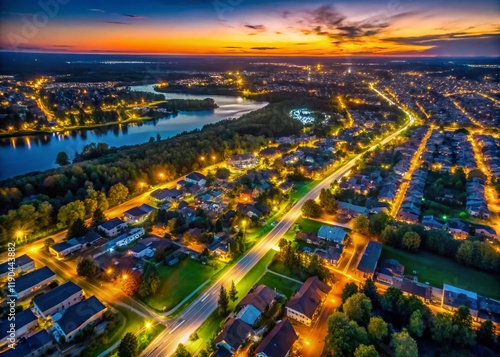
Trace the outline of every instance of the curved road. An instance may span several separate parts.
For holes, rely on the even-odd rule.
[[[379,145],[383,145],[394,139],[414,122],[414,118],[405,111],[409,118],[409,122],[402,128],[393,133],[377,144],[372,146],[363,153],[358,155],[346,164],[327,177],[296,203],[285,215],[280,222],[243,257],[213,284],[204,294],[193,301],[180,316],[172,320],[165,331],[158,336],[143,353],[142,356],[169,356],[174,353],[179,343],[186,343],[189,337],[211,314],[217,307],[218,294],[221,285],[229,287],[232,281],[238,283],[257,263],[267,252],[275,247],[282,236],[286,233],[301,214],[301,207],[308,199],[316,199],[323,188],[328,188],[333,180],[338,180],[356,164],[365,152],[374,150]],[[371,88],[390,102],[394,103],[373,87]]]

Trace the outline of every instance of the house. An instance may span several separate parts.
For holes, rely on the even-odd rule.
[[[278,187],[278,189],[283,193],[287,193],[291,191],[294,187],[294,183],[289,181],[288,181],[281,183]]]
[[[357,217],[357,216],[362,214],[367,216],[369,212],[368,208],[356,205],[346,202],[339,201],[338,204],[339,212],[353,217]]]
[[[49,248],[49,252],[53,255],[59,259],[61,259],[72,254],[77,251],[81,250],[82,248],[82,244],[76,239],[69,239],[71,240],[61,242],[53,245]]]
[[[217,240],[207,246],[208,251],[212,254],[223,259],[224,259],[228,256],[229,252],[229,245],[225,242],[218,240]]]
[[[406,222],[412,224],[414,224],[418,223],[419,219],[419,215],[415,213],[410,212],[402,208],[397,212],[396,219],[400,221]]]
[[[8,261],[0,264],[0,280],[6,279],[9,275],[9,268],[14,268],[11,274],[16,274],[28,272],[35,269],[35,262],[28,255],[24,254],[24,255],[18,257],[14,259],[13,265],[8,263],[13,263]]]
[[[309,244],[318,245],[320,245],[320,241],[317,235],[313,233],[296,232],[296,239],[304,241]]]
[[[393,259],[387,259],[380,263],[379,271],[376,277],[376,280],[389,285],[393,285],[395,280],[402,280],[404,276],[404,265],[400,264],[397,260]]]
[[[289,301],[286,306],[287,313],[287,317],[291,318],[308,326],[311,326],[313,320],[318,309],[330,291],[331,289],[328,285],[320,281],[318,277],[314,276],[307,279],[300,289]]]
[[[82,244],[82,248],[85,247],[93,246],[94,245],[102,238],[99,234],[92,230],[90,230],[87,234],[79,239],[80,243]]]
[[[481,225],[477,224],[476,226],[475,224],[475,234],[481,236],[489,238],[499,239],[497,233],[493,227],[485,225]]]
[[[435,229],[445,229],[446,225],[440,222],[432,215],[426,215],[428,216],[424,216],[422,220],[422,224],[425,228],[426,230]]]
[[[241,301],[238,306],[241,310],[238,312],[237,317],[252,326],[255,326],[262,314],[270,308],[274,302],[277,295],[274,290],[264,285],[260,285],[253,288]]]
[[[333,227],[322,225],[319,230],[318,233],[318,238],[325,240],[329,242],[338,243],[340,244],[343,243],[347,235],[347,233],[343,228],[337,227]]]
[[[42,330],[29,337],[25,340],[16,344],[15,348],[10,348],[0,355],[3,357],[30,357],[45,356],[48,350],[52,349],[56,346],[53,340],[46,330]]]
[[[388,213],[390,205],[386,202],[382,202],[372,199],[368,198],[366,201],[365,206],[369,211],[369,213],[374,214],[382,212]]]
[[[205,186],[207,181],[207,177],[204,175],[198,172],[192,172],[186,176],[185,181],[188,183],[194,184],[200,186]]]
[[[377,266],[377,263],[380,257],[382,249],[382,244],[374,241],[370,241],[367,245],[360,260],[355,273],[364,277],[373,277],[375,270]]]
[[[314,254],[319,255],[317,256],[324,260],[329,264],[335,266],[339,263],[340,260],[343,255],[344,250],[344,246],[343,244],[335,243],[335,244],[328,246],[326,250],[320,249],[315,249]]]
[[[478,318],[478,297],[477,293],[473,292],[446,284],[444,284],[443,287],[441,306],[446,309],[454,311],[461,306],[466,306],[470,311],[471,316],[474,318]]]
[[[47,267],[45,267],[38,269],[21,276],[17,278],[15,282],[14,291],[11,295],[14,295],[20,300],[47,285],[56,279],[55,273]]]
[[[73,305],[81,301],[84,294],[82,288],[70,281],[69,281],[33,299],[33,308],[36,314],[44,319]]]
[[[182,199],[183,195],[183,191],[176,189],[158,189],[151,193],[150,197],[152,201],[158,204],[164,204],[164,203]]]
[[[138,228],[134,228],[130,230],[130,231],[119,236],[114,239],[107,242],[107,250],[113,249],[115,246],[118,247],[123,247],[129,244],[143,236],[144,236],[145,232],[144,228],[140,227]]]
[[[132,224],[144,222],[155,209],[155,208],[146,204],[142,204],[142,205],[132,208],[124,212],[124,220],[130,224]]]
[[[459,219],[450,219],[448,225],[448,230],[455,238],[464,239],[469,235],[469,233],[470,229],[469,224]]]
[[[225,324],[223,329],[217,336],[214,341],[216,346],[224,348],[232,353],[236,352],[245,342],[251,335],[253,331],[252,327],[248,324],[240,319],[234,318],[229,318]]]
[[[15,343],[16,341],[12,341],[11,333],[15,336],[14,340],[18,339],[34,328],[38,325],[38,321],[36,316],[30,308],[16,313],[15,318],[15,328],[11,330],[11,321],[7,320],[2,320],[0,323],[0,347],[6,344]]]
[[[268,335],[264,338],[255,351],[256,357],[286,357],[290,356],[294,343],[298,340],[298,336],[295,331],[289,319],[283,319],[275,325]]]
[[[76,304],[66,309],[59,320],[54,323],[54,336],[59,340],[60,337],[64,337],[66,341],[71,341],[76,334],[89,324],[100,319],[107,308],[95,296],[91,296],[90,298],[83,300]]]
[[[142,258],[146,256],[151,258],[154,254],[154,250],[147,246],[141,243],[139,243],[129,250],[130,254],[136,258]]]
[[[250,153],[245,153],[247,154],[241,154],[232,156],[228,161],[228,165],[240,170],[247,169],[251,168],[257,165],[259,161],[259,158]]]
[[[392,286],[401,290],[405,294],[410,295],[417,296],[426,301],[430,301],[432,294],[432,287],[428,285],[416,282],[416,281],[404,278],[400,280],[395,280]]]
[[[128,227],[127,223],[118,218],[115,218],[103,223],[98,226],[98,230],[102,232],[108,237],[114,237],[116,236]]]

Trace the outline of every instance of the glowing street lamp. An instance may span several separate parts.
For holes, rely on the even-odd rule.
[[[152,324],[151,326],[151,322],[147,321],[149,322],[146,322],[145,327],[147,329],[151,328]]]
[[[163,180],[165,176],[166,175],[162,172],[163,173],[159,173],[160,180],[161,178]]]
[[[125,274],[122,276],[122,280],[127,280],[128,276],[129,275]]]

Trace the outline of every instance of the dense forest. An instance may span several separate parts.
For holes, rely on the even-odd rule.
[[[302,125],[299,121],[293,120],[287,115],[290,109],[299,105],[306,105],[309,100],[305,99],[303,104],[296,101],[285,101],[274,103],[234,120],[228,119],[188,133],[183,133],[169,139],[151,142],[140,145],[102,151],[102,156],[96,157],[96,151],[92,149],[94,159],[41,172],[29,174],[6,180],[0,183],[0,247],[21,228],[27,234],[23,237],[28,241],[44,234],[45,230],[54,225],[61,207],[76,202],[87,203],[83,214],[80,203],[72,204],[71,209],[80,212],[77,216],[89,217],[97,205],[105,209],[106,204],[104,200],[107,196],[110,205],[117,204],[119,200],[111,199],[110,188],[120,183],[127,188],[127,195],[134,195],[143,190],[138,183],[154,184],[159,183],[159,172],[165,173],[162,180],[170,180],[200,168],[204,162],[200,161],[200,155],[215,155],[218,161],[239,153],[254,151],[266,145],[270,138],[301,133]],[[313,108],[328,105],[317,99],[309,101]],[[71,223],[72,219],[66,220],[59,219],[60,226]],[[40,225],[36,220],[43,221]]]

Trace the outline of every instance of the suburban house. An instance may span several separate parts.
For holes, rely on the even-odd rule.
[[[77,251],[82,249],[82,244],[76,239],[74,238],[67,241],[65,241],[52,245],[49,249],[50,253],[60,259],[72,254]]]
[[[175,189],[160,189],[156,190],[150,194],[151,200],[156,203],[158,204],[162,204],[166,202],[171,202],[173,201],[182,199],[183,195],[183,191],[173,188]]]
[[[440,222],[432,215],[426,215],[428,216],[424,216],[422,220],[422,225],[424,226],[426,230],[435,229],[445,229],[446,227],[446,225],[445,224]]]
[[[245,342],[252,334],[253,330],[249,324],[245,322],[240,319],[234,318],[229,318],[225,324],[223,329],[217,336],[214,341],[216,346],[225,348],[227,350],[232,353],[236,352]]]
[[[388,214],[390,205],[386,202],[382,202],[372,199],[368,198],[366,201],[365,206],[369,211],[369,213],[374,214],[382,212],[387,212]]]
[[[357,217],[357,216],[362,214],[364,215],[368,215],[369,211],[369,209],[365,207],[356,205],[346,202],[339,201],[338,204],[338,208],[340,213],[348,215],[353,217]]]
[[[296,237],[294,237],[298,240],[301,240],[309,244],[318,245],[320,245],[320,241],[317,235],[313,233],[296,232]]]
[[[381,262],[379,267],[379,271],[376,277],[376,280],[381,282],[392,286],[395,280],[402,280],[404,276],[404,271],[405,267],[396,260],[394,259],[388,259]]]
[[[198,172],[192,172],[186,176],[185,180],[187,183],[194,184],[200,186],[205,186],[206,184],[207,177],[204,175]]]
[[[268,335],[264,338],[255,351],[256,357],[286,357],[290,356],[294,343],[298,340],[298,336],[295,331],[289,319],[283,319],[275,325]]]
[[[328,263],[328,264],[336,266],[339,262],[342,256],[343,256],[344,248],[344,244],[335,243],[331,245],[330,245],[325,249],[318,249],[320,248],[315,249],[314,254],[318,255],[318,257],[322,259]]]
[[[127,223],[132,224],[144,222],[155,209],[155,208],[146,204],[142,204],[142,205],[132,208],[124,212],[124,218]]]
[[[432,287],[426,284],[420,283],[414,280],[404,278],[400,280],[394,280],[392,286],[402,291],[404,294],[417,296],[426,301],[430,301],[432,296]]]
[[[33,299],[33,308],[35,312],[44,319],[73,305],[79,302],[83,299],[84,292],[79,286],[72,282],[69,281]]]
[[[143,236],[144,236],[145,232],[144,228],[140,227],[138,228],[134,228],[127,232],[107,242],[106,247],[107,250],[114,249],[115,246],[120,247],[125,246],[129,244]]]
[[[115,218],[105,222],[98,226],[98,230],[102,232],[108,237],[114,237],[116,236],[128,227],[127,223],[118,218]]]
[[[473,318],[477,318],[479,309],[478,304],[478,297],[477,293],[473,292],[446,284],[443,284],[443,291],[441,305],[443,308],[454,311],[461,306],[466,306],[470,311],[470,313]]]
[[[477,224],[476,226],[475,224],[475,234],[481,236],[489,238],[498,239],[498,236],[496,231],[493,227],[485,225],[481,225]]]
[[[38,325],[38,321],[36,315],[29,308],[20,312],[16,313],[15,328],[15,333],[16,339],[18,339],[25,334],[36,327]],[[8,343],[10,325],[11,321],[5,320],[0,321],[0,347]]]
[[[363,253],[361,260],[360,260],[355,273],[364,277],[373,277],[375,270],[377,266],[377,263],[380,257],[382,249],[382,244],[374,241],[370,241],[367,245]]]
[[[15,283],[14,292],[11,294],[16,296],[20,300],[47,285],[56,279],[55,273],[46,266],[28,273],[17,278]]]
[[[318,277],[314,276],[307,279],[299,290],[289,301],[286,306],[287,313],[287,317],[291,318],[308,326],[311,326],[313,320],[318,309],[330,291],[331,289],[328,285],[320,281]]]
[[[238,318],[252,326],[255,326],[258,322],[263,313],[269,309],[272,305],[277,295],[274,290],[264,285],[260,285],[256,287],[245,296],[238,305],[239,310],[237,315],[237,319]]]
[[[230,250],[229,245],[226,241],[221,241],[217,240],[212,243],[208,245],[207,246],[208,251],[215,256],[224,259],[228,257],[229,251]]]
[[[232,156],[228,161],[228,165],[241,170],[251,168],[257,165],[259,161],[259,158],[250,153],[244,153],[246,154],[241,154]]]
[[[16,258],[15,257],[14,268],[14,272],[17,274],[21,273],[28,272],[35,269],[35,262],[27,255],[25,254]],[[0,264],[0,280],[3,280],[7,278],[9,274],[9,262],[7,261],[4,263]]]
[[[53,340],[46,330],[42,330],[32,335],[25,340],[16,344],[15,349],[10,348],[0,355],[3,357],[30,357],[45,356],[47,351],[55,347],[55,344]]]
[[[102,237],[99,234],[92,230],[88,230],[90,231],[84,236],[79,239],[80,243],[82,244],[82,248],[92,246],[96,244]]]
[[[469,224],[459,219],[450,219],[448,225],[448,229],[451,234],[456,238],[463,239],[465,239],[469,234],[470,229]]]
[[[129,250],[130,254],[135,257],[138,258],[142,258],[146,256],[151,258],[154,254],[154,250],[148,246],[145,245],[141,243],[138,243],[133,247]]]
[[[91,296],[90,298],[83,300],[68,308],[63,312],[62,316],[58,321],[54,323],[54,336],[58,339],[63,336],[66,341],[71,341],[76,334],[89,324],[100,319],[107,308],[95,296]]]
[[[347,236],[347,232],[342,228],[338,227],[333,227],[322,225],[319,230],[317,236],[318,234],[318,238],[325,240],[329,242],[337,243],[342,244]]]

